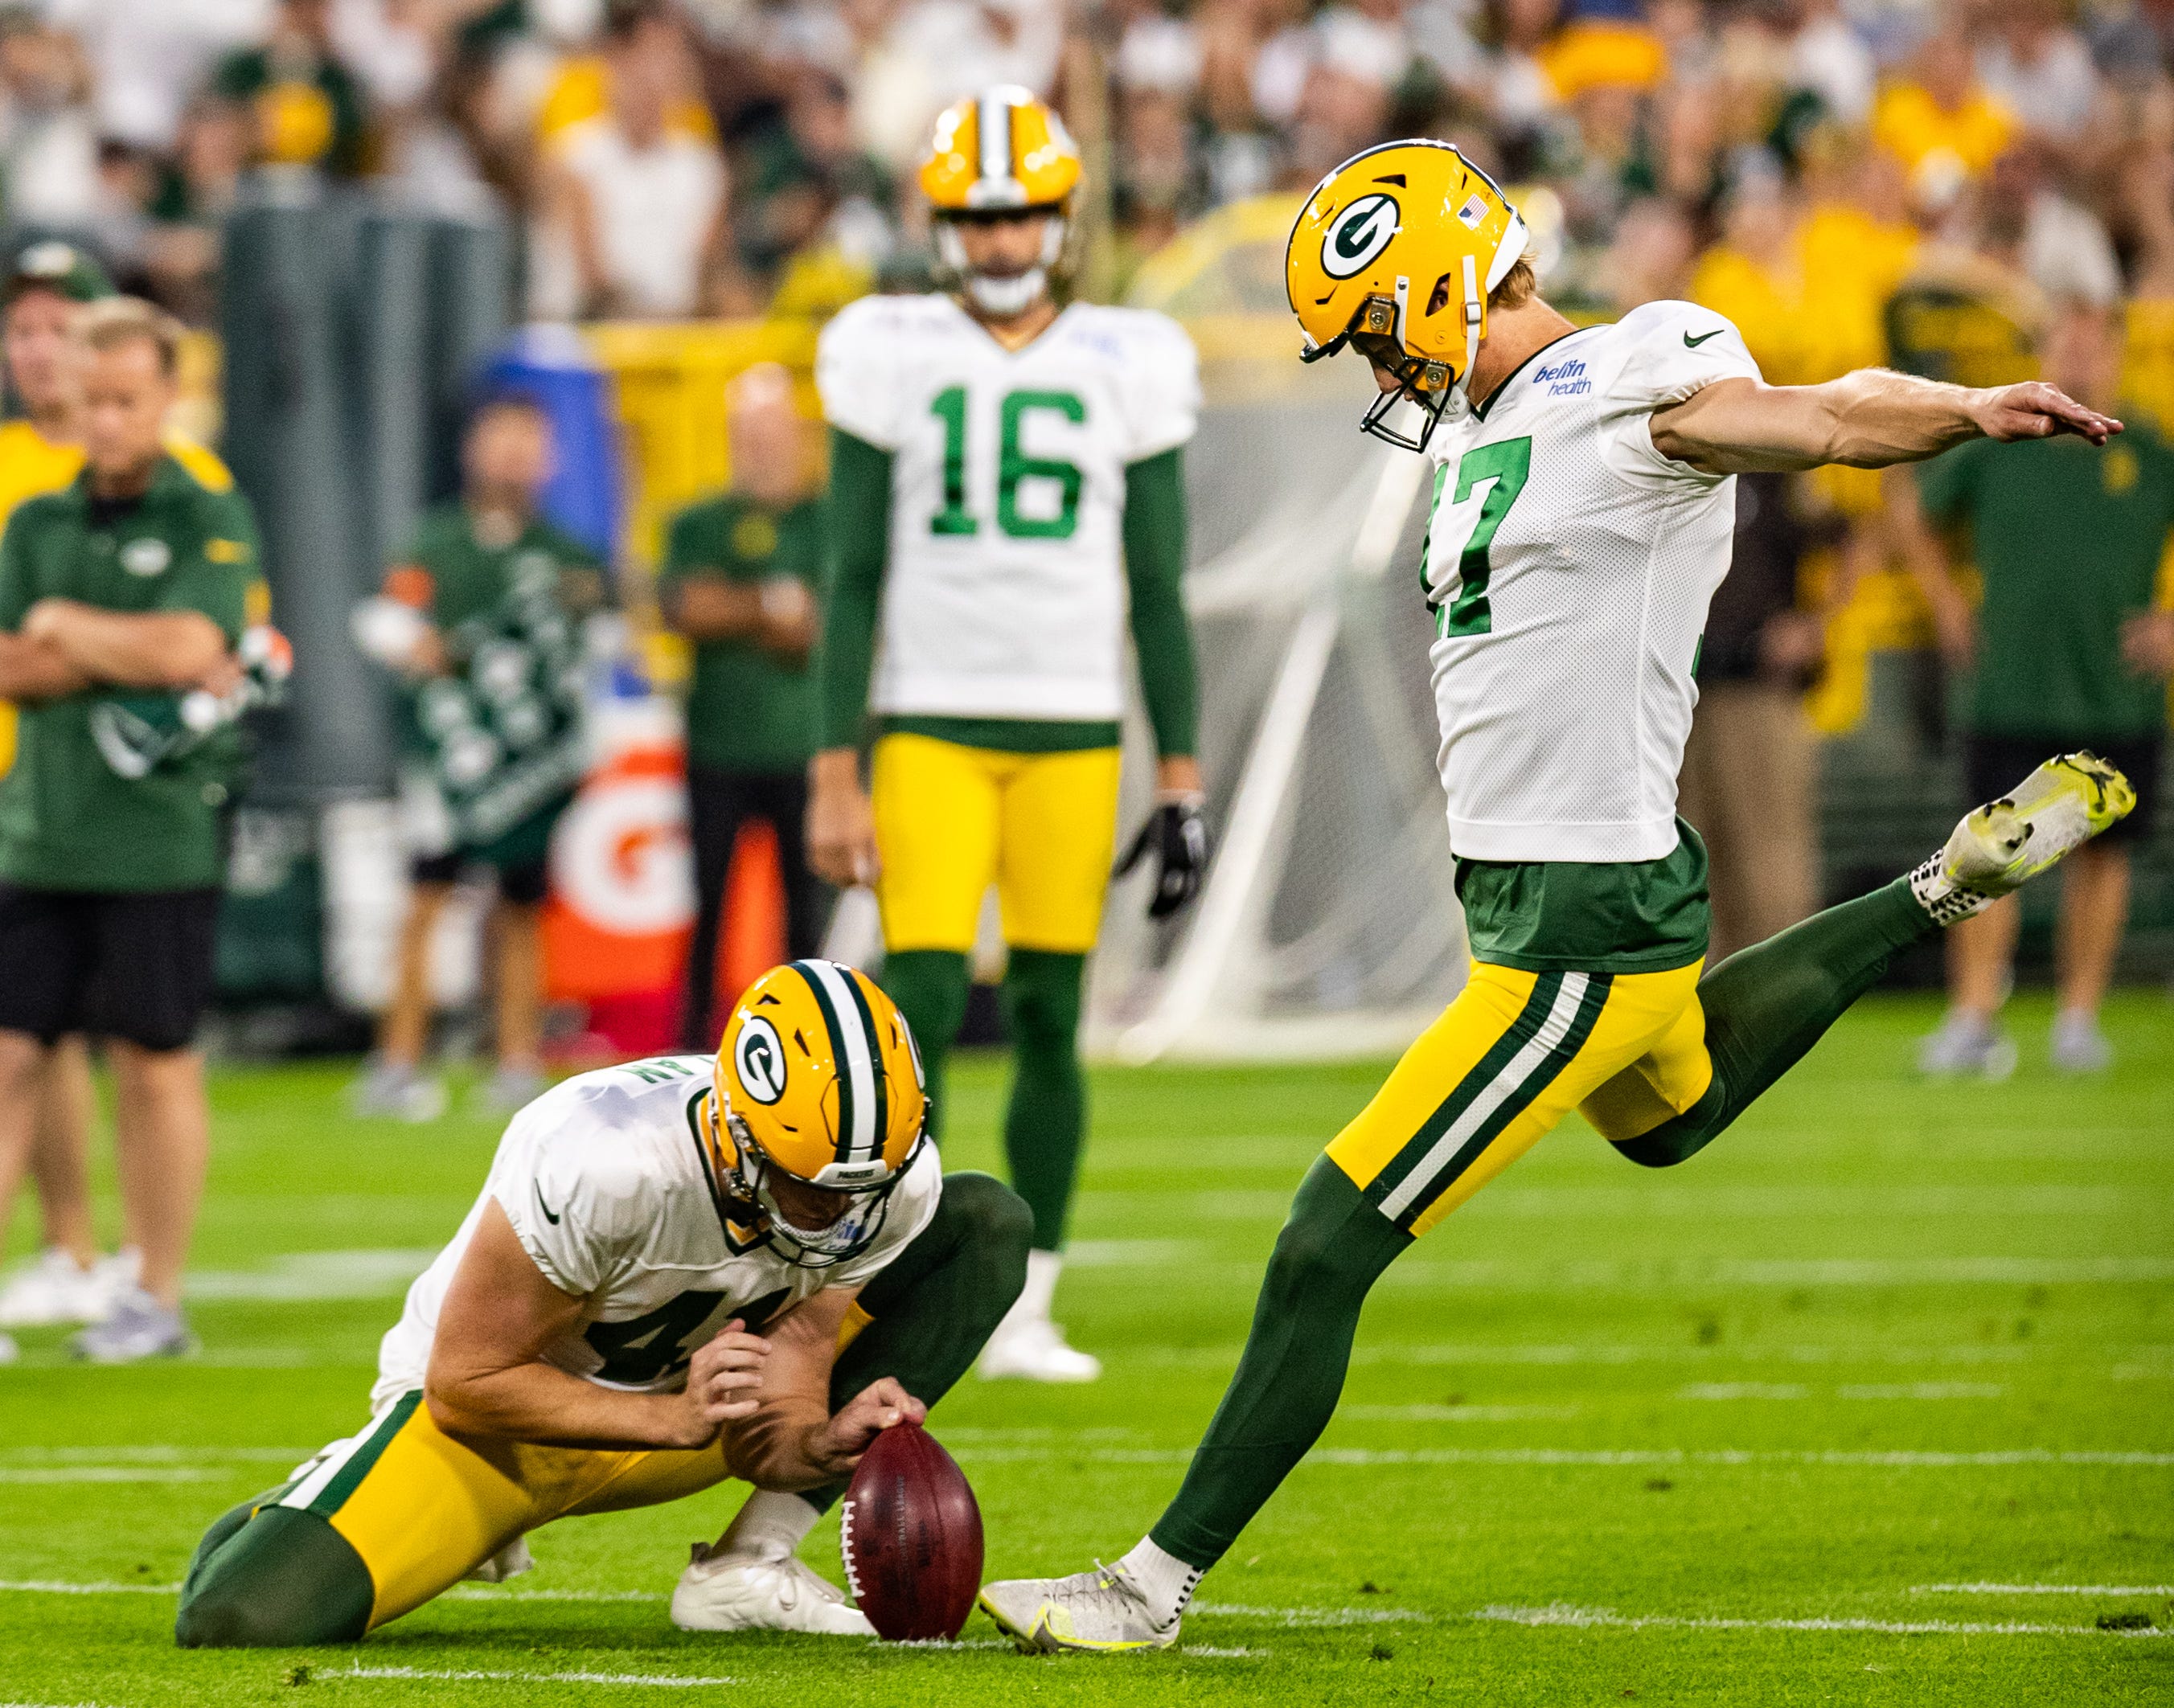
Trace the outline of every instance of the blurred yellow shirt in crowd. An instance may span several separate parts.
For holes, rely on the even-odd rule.
[[[548,140],[572,126],[603,113],[608,106],[609,67],[602,56],[585,55],[568,58],[560,65],[554,80],[538,111],[535,127],[538,140]],[[670,130],[701,141],[714,143],[717,139],[714,121],[706,104],[690,96],[673,105],[666,122]]]
[[[1560,99],[1570,101],[1591,88],[1612,85],[1643,90],[1659,83],[1668,73],[1666,47],[1652,31],[1636,25],[1600,20],[1584,20],[1571,24],[1540,47],[1535,59]]]
[[[1942,108],[1923,86],[1904,80],[1888,85],[1879,96],[1871,122],[1876,143],[1897,158],[1913,177],[1935,154],[1951,154],[1972,177],[1981,174],[2005,150],[2015,132],[2014,121],[2006,108],[1982,90],[1975,90],[1961,105],[1952,110]]]
[[[50,441],[29,420],[18,419],[0,424],[0,529],[23,501],[63,489],[76,478],[84,464],[81,446]],[[168,435],[166,448],[199,483],[215,491],[225,491],[233,485],[231,473],[214,452],[194,441],[174,434]],[[0,700],[0,776],[11,768],[15,752],[17,714],[12,703]]]
[[[1884,306],[1909,266],[1917,238],[1909,227],[1885,225],[1852,207],[1827,203],[1810,210],[1791,235],[1786,257],[1779,266],[1763,266],[1750,256],[1723,244],[1706,251],[1693,275],[1689,297],[1733,321],[1768,382],[1779,385],[1815,384],[1885,359]]]

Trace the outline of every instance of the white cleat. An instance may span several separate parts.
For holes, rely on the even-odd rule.
[[[82,1270],[65,1250],[50,1246],[19,1267],[0,1293],[0,1327],[24,1327],[90,1323],[101,1320],[111,1306],[111,1290],[101,1276],[102,1264]]]
[[[524,1537],[517,1538],[468,1573],[464,1581],[491,1584],[501,1583],[535,1570],[536,1562]]]
[[[2120,770],[2086,751],[2057,757],[2040,765],[2010,793],[1966,815],[1941,851],[1909,875],[1913,895],[1944,927],[1981,911],[2124,817],[2136,805],[2133,788]]]
[[[1145,1594],[1122,1566],[1102,1566],[1099,1562],[1095,1570],[1059,1579],[1003,1581],[989,1584],[981,1592],[977,1603],[1023,1651],[1030,1653],[1064,1651],[1113,1652],[1168,1647],[1178,1639],[1182,1617],[1157,1626]]]
[[[1086,1383],[1098,1380],[1103,1371],[1100,1359],[1068,1345],[1060,1327],[1041,1318],[1001,1323],[982,1350],[979,1368],[983,1379],[1017,1378],[1047,1383]]]
[[[669,1610],[673,1623],[681,1630],[708,1631],[785,1630],[821,1635],[871,1637],[877,1634],[865,1615],[848,1604],[843,1593],[778,1543],[744,1550],[713,1554],[703,1544],[695,1544],[690,1562],[675,1589]]]

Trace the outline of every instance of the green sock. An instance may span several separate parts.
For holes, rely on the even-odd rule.
[[[1269,1262],[1241,1360],[1173,1502],[1149,1533],[1156,1545],[1201,1571],[1213,1567],[1326,1427],[1338,1403],[1360,1311],[1372,1283],[1414,1240],[1366,1203],[1359,1188],[1325,1155],[1317,1159],[1301,1185]]]
[[[1884,975],[1893,956],[1939,929],[1904,878],[1857,900],[1829,909],[1726,959],[1701,980],[1698,987],[1714,1074],[1712,1086],[1690,1111],[1632,1139],[1615,1142],[1622,1154],[1646,1166],[1662,1167],[1681,1162],[1703,1148],[1812,1047],[1839,1016]]]
[[[1085,1091],[1077,1043],[1085,956],[1016,948],[1012,949],[1003,993],[1015,1067],[1003,1131],[1012,1185],[1034,1211],[1036,1249],[1054,1251],[1062,1248],[1079,1166],[1085,1121]]]
[[[949,1054],[965,1017],[970,978],[969,960],[965,953],[934,949],[894,951],[887,955],[880,986],[904,1013],[921,1055],[929,1100],[929,1132],[938,1138],[944,1107],[943,1091]]]
[[[831,1379],[830,1404],[834,1413],[880,1376],[894,1376],[914,1396],[933,1408],[965,1374],[1024,1286],[1032,1217],[1020,1197],[989,1174],[964,1170],[944,1176],[943,1196],[928,1226],[861,1290],[857,1301],[872,1320],[837,1358]],[[843,1484],[803,1494],[819,1512],[825,1510],[844,1490]]]

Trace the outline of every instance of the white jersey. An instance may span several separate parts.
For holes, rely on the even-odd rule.
[[[1194,434],[1199,401],[1197,353],[1176,323],[1156,313],[1074,303],[1023,349],[1009,352],[948,295],[865,297],[845,308],[822,332],[816,374],[828,422],[893,456],[890,548],[870,708],[877,713],[1091,721],[1118,719],[1124,709],[1126,597],[1122,533],[1127,466],[1182,446]]]
[[[1676,784],[1697,695],[1691,673],[1710,600],[1730,565],[1734,482],[1663,457],[1650,439],[1650,414],[1722,378],[1759,376],[1736,328],[1720,315],[1679,301],[1640,306],[1618,323],[1582,329],[1548,346],[1507,378],[1479,413],[1438,429],[1429,451],[1439,462],[1423,570],[1437,624],[1431,659],[1452,851],[1462,858],[1512,862],[1629,862],[1663,858],[1676,848]]]
[[[678,1392],[693,1353],[737,1315],[754,1330],[825,1287],[859,1285],[883,1268],[928,1224],[941,1196],[941,1166],[933,1146],[927,1144],[894,1192],[879,1238],[859,1257],[826,1270],[789,1264],[764,1244],[744,1245],[727,1235],[711,1196],[696,1126],[711,1076],[707,1056],[659,1057],[582,1074],[562,1083],[519,1111],[502,1137],[482,1194],[452,1241],[409,1289],[402,1319],[382,1339],[373,1413],[423,1383],[443,1299],[485,1205],[495,1200],[534,1263],[555,1288],[590,1300],[578,1328],[544,1350],[546,1362],[603,1386],[646,1392]]]

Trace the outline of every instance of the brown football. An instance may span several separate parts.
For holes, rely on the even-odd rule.
[[[867,1451],[852,1480],[841,1511],[841,1541],[845,1570],[857,1603],[883,1639],[899,1641],[951,1640],[962,1630],[979,1590],[984,1550],[982,1520],[974,1494],[962,1472],[946,1451],[919,1425],[903,1422],[883,1431]]]

